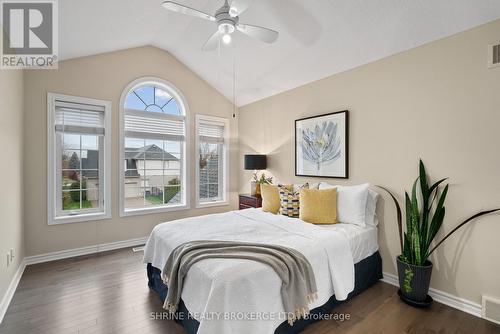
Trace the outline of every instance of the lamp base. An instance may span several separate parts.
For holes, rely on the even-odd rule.
[[[251,196],[260,197],[261,193],[260,188],[260,183],[259,183],[255,181],[251,181],[250,190],[250,192]]]

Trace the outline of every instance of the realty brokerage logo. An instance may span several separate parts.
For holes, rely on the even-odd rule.
[[[41,68],[53,69],[57,67],[58,37],[57,32],[57,4],[56,0],[33,0],[29,1],[1,0],[1,15],[3,27],[0,68],[6,69]]]

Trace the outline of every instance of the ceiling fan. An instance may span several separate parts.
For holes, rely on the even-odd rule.
[[[221,37],[224,44],[229,44],[232,39],[231,34],[237,31],[241,32],[251,37],[267,43],[272,43],[277,40],[279,33],[271,29],[253,25],[239,23],[239,15],[249,8],[252,0],[233,0],[229,3],[225,0],[224,5],[216,11],[214,15],[208,14],[172,1],[164,1],[162,4],[163,8],[172,11],[211,21],[217,23],[217,30],[207,41],[203,46],[201,50],[208,51],[215,50],[218,46]]]

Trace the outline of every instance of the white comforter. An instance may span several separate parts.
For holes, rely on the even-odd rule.
[[[178,220],[157,225],[152,232],[145,247],[144,262],[162,270],[165,263],[172,250],[182,243],[195,240],[224,240],[275,244],[293,248],[301,252],[310,262],[314,271],[318,289],[318,299],[310,305],[310,309],[323,305],[334,293],[337,300],[344,300],[354,287],[354,264],[349,242],[342,232],[335,229],[326,229],[294,219],[283,216],[270,214],[257,209],[242,210]],[[281,281],[275,272],[264,264],[249,260],[227,259],[209,259],[197,263],[191,267],[184,284],[182,298],[187,308],[200,323],[198,334],[237,334],[273,333],[280,323],[285,320],[280,291]]]

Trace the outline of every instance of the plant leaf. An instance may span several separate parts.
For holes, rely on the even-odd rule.
[[[429,249],[433,239],[434,239],[442,225],[444,220],[446,209],[445,211],[445,207],[441,208],[435,212],[431,223],[429,232],[428,237],[429,239],[425,242],[427,242],[426,247],[426,259],[430,254]]]
[[[447,180],[449,178],[444,178],[440,180],[433,184],[429,189],[429,193],[431,193],[435,190],[436,190],[439,185],[443,182]]]
[[[444,219],[445,211],[444,213],[444,204],[447,194],[449,186],[450,185],[446,185],[443,191],[440,195],[438,201],[435,212],[430,225],[430,229],[429,234],[428,233],[426,244],[428,248],[438,231],[441,226]],[[439,211],[443,211],[441,214]]]
[[[429,199],[431,195],[431,191],[429,189],[427,181],[427,176],[424,164],[420,159],[419,166],[419,173],[420,185],[422,196],[422,208],[421,206],[422,213],[421,226],[419,226],[420,238],[420,248],[425,250],[425,244],[427,239],[428,223],[430,209],[429,206]]]
[[[404,246],[403,257],[403,261],[409,263],[413,263],[413,260],[411,255],[410,246],[410,241],[407,233],[405,233],[404,236]]]
[[[414,259],[416,262],[416,264],[420,264],[421,259],[420,244],[420,214],[418,204],[417,193],[416,191],[419,178],[417,178],[414,183],[412,188],[411,207],[411,225],[410,240],[412,244],[412,250],[414,254]]]
[[[419,173],[420,185],[423,197],[428,197],[429,191],[428,185],[427,182],[427,177],[425,167],[422,161],[423,160],[420,160],[419,165]]]

